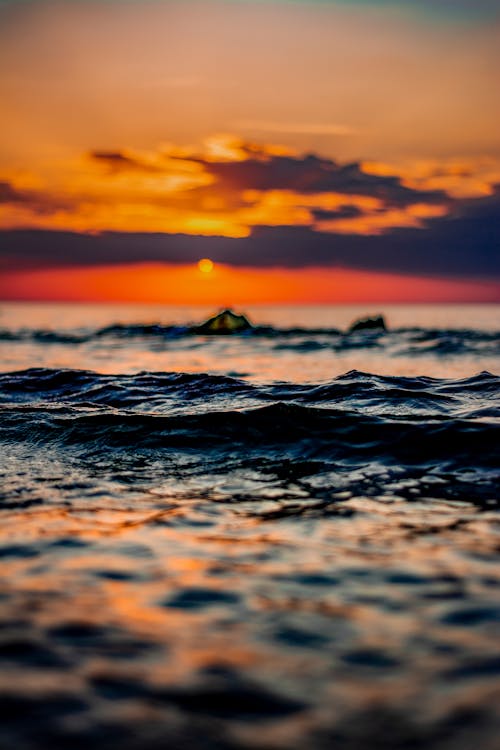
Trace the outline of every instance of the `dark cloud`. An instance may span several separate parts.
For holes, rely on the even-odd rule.
[[[96,236],[66,232],[15,230],[0,232],[0,261],[12,268],[12,257],[16,258],[16,267],[46,267],[162,261],[172,263],[194,263],[201,257],[211,257],[214,261],[243,266],[270,267],[274,266],[297,267],[321,265],[415,274],[484,278],[500,277],[500,187],[493,196],[460,201],[449,216],[429,220],[426,229],[407,228],[395,229],[382,236],[337,235],[316,232],[308,227],[257,227],[250,237],[242,239],[159,234],[104,233]]]
[[[31,203],[31,195],[26,192],[17,190],[8,182],[4,181],[0,181],[0,204],[9,203]]]
[[[452,199],[442,190],[417,190],[403,185],[400,177],[375,175],[364,171],[360,162],[339,165],[335,160],[311,154],[301,156],[275,155],[258,144],[240,143],[237,149],[248,157],[241,161],[216,160],[197,155],[185,156],[169,155],[172,161],[184,162],[189,161],[198,164],[215,179],[215,183],[191,189],[187,197],[190,201],[223,194],[231,206],[242,205],[241,195],[244,191],[253,190],[258,191],[285,190],[308,195],[334,192],[351,196],[355,195],[380,199],[387,207],[402,208],[417,203],[448,205]],[[107,166],[110,173],[137,171],[149,173],[171,173],[170,164],[152,163],[120,150],[104,151],[95,150],[87,154],[92,161]],[[181,203],[186,196],[179,193],[176,199]],[[169,200],[176,201],[175,196],[169,196]]]
[[[146,163],[136,158],[119,151],[91,151],[88,155],[91,160],[105,165],[109,168],[111,172],[129,171],[154,172],[154,173],[163,171],[159,166]]]
[[[265,191],[270,190],[287,190],[308,194],[335,192],[350,195],[360,195],[378,198],[389,206],[402,207],[417,203],[438,204],[446,204],[450,202],[449,196],[442,191],[420,191],[403,186],[399,177],[374,175],[363,171],[361,164],[357,162],[345,165],[341,165],[330,159],[318,157],[312,153],[301,157],[271,155],[266,157],[254,156],[244,161],[228,161],[214,162],[199,158],[193,159],[204,166],[206,170],[216,178],[220,189],[230,191],[253,190]],[[250,154],[254,152],[247,149]]]
[[[51,214],[57,210],[70,208],[73,205],[68,201],[57,196],[47,195],[38,191],[28,190],[20,190],[12,186],[12,184],[6,181],[0,181],[0,204],[22,205],[27,207],[36,214]]]
[[[315,221],[329,221],[343,219],[350,219],[358,217],[362,215],[363,211],[357,206],[347,204],[342,206],[337,209],[328,210],[322,209],[313,209],[311,212]]]

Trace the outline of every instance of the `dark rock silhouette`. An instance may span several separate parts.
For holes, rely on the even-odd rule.
[[[364,330],[379,330],[383,331],[388,330],[383,316],[381,315],[371,317],[359,319],[353,322],[349,328],[348,333]]]
[[[235,313],[227,308],[198,326],[193,326],[190,330],[194,333],[216,335],[224,335],[241,332],[252,329],[252,325],[244,315]]]

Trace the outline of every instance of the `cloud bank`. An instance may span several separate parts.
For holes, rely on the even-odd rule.
[[[384,164],[356,162],[345,164],[314,154],[299,154],[278,145],[249,143],[234,136],[219,136],[196,148],[166,144],[155,151],[108,149],[92,151],[59,168],[56,176],[43,172],[6,175],[0,182],[0,261],[3,269],[41,268],[151,262],[192,263],[203,257],[237,266],[301,268],[315,266],[332,266],[402,273],[484,278],[500,275],[500,168],[489,162],[428,163],[401,168],[399,174]]]
[[[176,234],[125,233],[107,232],[95,236],[81,233],[28,230],[3,231],[0,235],[0,261],[3,267],[36,268],[104,265],[141,262],[194,263],[201,257],[210,257],[216,262],[241,266],[301,268],[315,266],[332,266],[410,274],[471,278],[500,278],[500,188],[492,196],[464,201],[446,219],[433,219],[426,230],[411,228],[395,229],[381,236],[334,235],[315,231],[309,227],[256,227],[251,236],[244,238],[205,237]]]

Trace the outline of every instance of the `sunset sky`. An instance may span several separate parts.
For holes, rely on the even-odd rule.
[[[0,0],[0,297],[7,299],[123,300],[212,304],[269,302],[500,301],[500,2],[496,0],[109,0]],[[211,258],[216,265],[210,273],[199,272],[199,258]]]

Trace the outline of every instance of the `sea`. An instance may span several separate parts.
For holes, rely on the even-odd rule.
[[[115,750],[201,749],[206,750],[463,750],[496,748],[500,729],[500,306],[468,305],[246,307],[253,330],[225,336],[195,334],[190,328],[218,310],[166,306],[0,303],[0,476],[0,747],[4,750]],[[348,332],[353,320],[383,313],[388,328]]]

